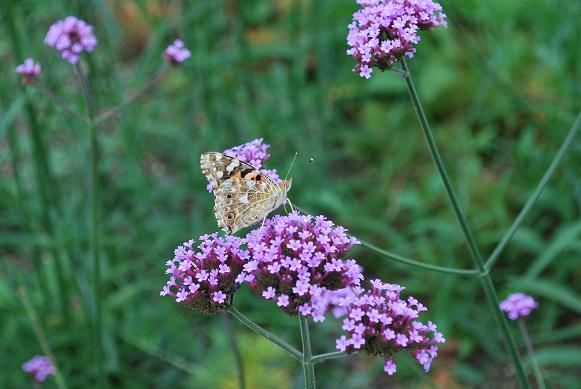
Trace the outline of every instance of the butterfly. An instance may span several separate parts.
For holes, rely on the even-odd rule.
[[[236,158],[217,152],[206,152],[201,155],[200,160],[201,171],[206,176],[212,187],[215,198],[214,212],[219,227],[227,233],[232,234],[245,227],[251,226],[265,219],[267,215],[287,201],[287,194],[291,187],[292,179],[284,180],[278,184],[265,174],[252,166]]]

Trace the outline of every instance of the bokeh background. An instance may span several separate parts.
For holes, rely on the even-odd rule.
[[[347,26],[357,5],[351,0],[50,1],[2,1],[0,27],[0,388],[23,388],[32,385],[19,366],[41,350],[30,321],[15,291],[24,286],[70,387],[92,387],[95,373],[90,329],[92,308],[91,265],[88,250],[88,129],[66,115],[38,91],[22,89],[13,68],[29,55],[43,63],[43,81],[65,101],[84,112],[82,96],[71,67],[42,42],[50,24],[70,14],[91,22],[99,43],[94,53],[84,57],[100,109],[115,106],[145,83],[161,62],[160,52],[178,36],[193,53],[183,66],[167,73],[153,90],[119,118],[99,128],[103,214],[103,270],[105,355],[110,387],[237,388],[236,371],[221,315],[205,316],[158,295],[165,281],[164,266],[178,243],[216,230],[211,197],[199,168],[200,152],[224,149],[262,136],[271,146],[269,167],[285,172],[295,152],[300,153],[293,172],[292,202],[313,213],[324,213],[362,239],[399,254],[433,264],[469,268],[473,266],[423,138],[401,76],[376,71],[370,81],[352,73],[353,59],[345,55]],[[489,255],[536,186],[571,125],[581,104],[581,3],[575,0],[449,0],[442,2],[450,27],[423,33],[416,57],[409,64],[442,153],[483,252]],[[581,379],[581,141],[577,139],[534,209],[496,265],[494,279],[501,298],[514,291],[523,291],[537,297],[541,305],[527,320],[549,387],[577,387]],[[401,284],[431,309],[424,317],[437,323],[448,340],[428,377],[418,373],[404,358],[396,377],[384,375],[381,360],[359,355],[316,365],[320,388],[441,387],[516,387],[515,375],[477,279],[428,272],[390,262],[360,248],[352,252],[369,276]],[[300,388],[303,382],[300,366],[268,342],[235,323],[235,330],[242,349],[249,388]],[[297,346],[300,340],[297,321],[243,289],[236,296],[237,309]],[[331,320],[311,328],[315,353],[333,351],[339,323]]]

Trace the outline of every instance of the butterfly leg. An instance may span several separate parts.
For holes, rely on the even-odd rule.
[[[293,213],[295,212],[291,202],[290,199],[287,198],[286,200],[287,200],[291,209],[292,214]]]

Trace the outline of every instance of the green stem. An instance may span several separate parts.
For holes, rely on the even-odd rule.
[[[573,141],[581,124],[581,112],[579,112],[576,119],[568,133],[559,150],[536,188],[527,201],[523,208],[492,253],[486,262],[486,267],[490,270],[502,253],[538,199],[557,169],[566,153]]]
[[[530,362],[533,368],[534,373],[537,384],[539,389],[544,389],[546,388],[541,370],[536,357],[533,346],[524,319],[517,319],[519,328],[528,352]]]
[[[384,250],[370,243],[364,241],[356,238],[361,242],[362,246],[375,253],[387,259],[418,268],[431,271],[455,275],[473,276],[474,277],[478,276],[479,271],[474,269],[459,269],[428,264],[400,256]]]
[[[92,260],[93,268],[94,308],[95,306],[93,331],[95,362],[97,370],[97,387],[104,388],[106,384],[106,380],[103,362],[102,310],[100,242],[99,194],[98,163],[99,154],[96,127],[94,121],[96,110],[92,92],[89,82],[80,64],[76,63],[75,69],[89,113],[90,122],[88,126],[89,134],[89,161],[90,165],[89,174],[90,220],[90,251]]]
[[[61,372],[47,339],[36,313],[28,297],[27,290],[23,287],[18,287],[17,293],[23,305],[31,323],[40,346],[43,352],[49,359],[55,368],[55,378],[58,389],[66,389],[67,385]]]
[[[83,122],[83,123],[87,123],[87,119],[82,115],[71,107],[65,103],[51,90],[46,86],[40,83],[36,83],[36,88],[49,98],[61,109],[77,119]]]
[[[226,332],[227,338],[234,355],[235,361],[237,367],[239,386],[240,389],[245,389],[246,387],[245,379],[244,364],[243,360],[237,340],[235,334],[235,330],[230,318],[228,314],[224,313],[222,316]]]
[[[324,362],[328,360],[342,357],[350,355],[345,352],[337,351],[336,352],[332,352],[323,354],[316,355],[311,358],[312,363],[320,363]]]
[[[461,208],[445,167],[426,117],[410,73],[405,61],[402,57],[401,64],[402,69],[405,73],[404,79],[418,118],[421,127],[428,144],[429,149],[450,201],[457,219],[461,227],[471,255],[478,269],[483,289],[487,297],[490,309],[499,324],[503,337],[515,368],[520,385],[524,388],[530,388],[516,344],[508,325],[507,319],[500,310],[498,297],[489,272],[485,265],[484,261],[473,236],[467,220]]]
[[[24,90],[25,96],[25,101],[24,106],[29,126],[29,132],[32,145],[35,176],[38,191],[40,199],[40,204],[41,214],[40,221],[43,228],[50,237],[55,238],[55,231],[52,218],[50,214],[51,204],[58,204],[57,193],[54,189],[48,154],[45,145],[40,126],[33,106],[30,101],[28,94]],[[65,321],[68,321],[67,298],[67,289],[64,270],[65,266],[62,257],[55,247],[51,252],[54,262],[54,273],[57,280],[61,314]],[[14,12],[15,2],[11,0],[5,6],[0,8],[0,11],[4,17],[6,29],[10,37],[15,56],[19,60],[23,58],[22,46],[19,33],[16,27]]]
[[[238,319],[239,321],[251,330],[267,339],[278,346],[284,350],[296,360],[300,362],[304,361],[302,353],[288,343],[272,334],[255,323],[232,306],[228,308],[228,312]]]
[[[353,235],[349,235],[360,241],[362,246],[372,252],[390,260],[425,270],[449,274],[458,275],[473,276],[475,277],[479,275],[479,271],[474,269],[459,269],[428,264],[411,259],[389,252],[363,240]],[[310,214],[302,208],[295,205],[295,208],[304,214]]]
[[[119,115],[132,104],[140,98],[155,84],[168,68],[168,64],[164,62],[160,67],[155,73],[154,75],[140,90],[117,107],[108,110],[98,115],[95,119],[95,123],[100,124],[110,119]]]
[[[305,381],[305,389],[315,389],[316,387],[314,367],[314,363],[312,359],[312,354],[309,330],[308,325],[308,318],[305,317],[299,314],[299,322],[301,334],[302,347],[303,353],[302,363]]]

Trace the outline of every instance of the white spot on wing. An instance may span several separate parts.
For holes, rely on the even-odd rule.
[[[222,171],[218,171],[217,173],[216,171],[216,175],[218,178],[222,178],[223,174],[223,173]]]
[[[246,193],[244,196],[240,196],[238,200],[239,202],[243,204],[247,204],[249,203],[248,196]]]

